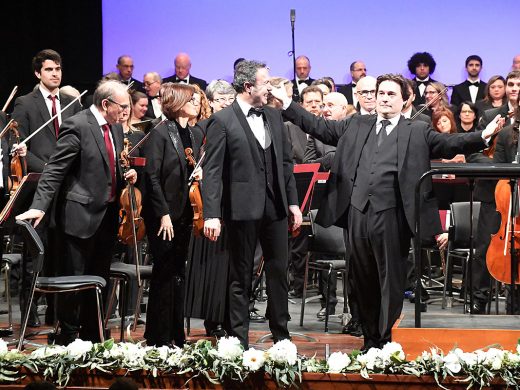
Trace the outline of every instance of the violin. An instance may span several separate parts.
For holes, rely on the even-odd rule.
[[[145,228],[144,221],[140,215],[142,207],[142,196],[140,191],[132,184],[128,183],[126,187],[122,192],[119,200],[121,208],[119,212],[119,218],[118,239],[126,245],[133,246],[135,252],[138,286],[141,284],[139,271],[140,257],[140,252],[138,249],[138,242],[142,241],[146,232]],[[120,157],[121,164],[125,173],[127,172],[132,164],[132,158],[129,157],[130,143],[127,138],[124,141],[124,147]]]
[[[27,175],[27,165],[25,157],[21,157],[16,153],[14,153],[11,158],[10,167],[10,175],[8,178],[7,189],[11,196],[17,189],[21,183],[22,179]],[[18,129],[18,124],[15,120],[10,120],[6,127],[0,132],[0,139],[4,136],[9,132],[11,132],[16,144],[20,144],[20,135]]]
[[[520,284],[520,266],[516,266],[516,274],[513,282],[512,277],[511,248],[511,231],[515,231],[515,235],[513,251],[518,252],[516,248],[520,248],[520,220],[519,216],[515,216],[512,222],[510,217],[512,204],[511,199],[512,192],[511,190],[513,185],[517,187],[514,193],[518,195],[518,182],[507,180],[498,180],[495,190],[496,211],[501,214],[501,220],[500,227],[497,233],[493,235],[486,255],[486,264],[491,275],[497,280],[507,284]],[[520,126],[520,122],[516,120],[514,128],[517,133]],[[517,255],[517,261],[519,260]]]
[[[193,234],[197,237],[202,235],[204,229],[203,206],[202,198],[200,190],[200,184],[198,180],[194,178],[192,173],[189,182],[189,197],[191,205],[193,209]],[[198,163],[193,156],[193,150],[190,148],[186,148],[185,151],[186,159],[191,166],[195,169],[199,167],[203,159],[203,154]]]

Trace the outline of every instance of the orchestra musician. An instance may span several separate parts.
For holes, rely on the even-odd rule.
[[[119,160],[123,146],[123,133],[121,125],[117,123],[122,111],[129,109],[129,96],[125,86],[117,81],[105,81],[98,86],[93,97],[94,105],[66,120],[61,127],[55,153],[51,156],[42,174],[30,209],[16,218],[35,221],[35,227],[52,208],[51,217],[61,237],[59,249],[66,261],[60,261],[58,274],[63,276],[88,274],[100,276],[108,280],[112,253],[117,235],[119,206],[117,201],[124,184],[124,178],[133,184],[137,178],[135,170],[131,169],[123,176]],[[67,345],[78,336],[83,340],[99,341],[100,337],[98,329],[96,301],[75,293],[58,297],[57,314],[61,327],[61,333],[54,338],[57,344]],[[57,196],[55,207],[50,207],[56,192]]]
[[[197,114],[197,105],[201,101],[197,97],[193,86],[185,84],[164,83],[159,91],[163,113],[168,120],[161,124],[150,133],[149,137],[143,145],[143,154],[147,159],[144,178],[147,196],[144,200],[142,214],[145,222],[150,250],[154,260],[148,303],[146,330],[144,334],[148,345],[162,346],[174,344],[180,347],[185,343],[184,325],[185,265],[188,255],[188,247],[192,230],[193,211],[189,199],[188,179],[193,170],[186,160],[185,148],[191,148],[197,157],[203,138],[203,133],[196,127],[189,127],[188,120]]]

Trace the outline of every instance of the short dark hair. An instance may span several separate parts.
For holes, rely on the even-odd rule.
[[[506,84],[509,79],[519,79],[520,77],[520,70],[511,70],[513,71],[509,72],[506,78]]]
[[[418,65],[422,63],[428,65],[430,74],[434,73],[436,67],[436,63],[433,57],[430,53],[426,52],[417,52],[409,59],[407,65],[410,73],[415,75],[416,69]]]
[[[310,85],[312,86],[308,86],[303,89],[300,95],[300,102],[303,103],[304,97],[306,94],[314,92],[319,93],[323,101],[323,91],[319,87],[315,85]]]
[[[384,81],[390,81],[394,82],[400,86],[403,101],[407,101],[410,96],[409,92],[408,91],[408,84],[406,80],[402,75],[398,74],[385,74],[378,76],[376,83],[376,95],[378,92],[380,84]]]
[[[59,53],[51,49],[45,49],[38,52],[32,60],[32,65],[33,71],[40,73],[43,65],[43,61],[50,60],[60,65],[62,61],[61,57]]]
[[[473,111],[475,115],[474,123],[475,127],[478,123],[480,116],[479,110],[477,106],[473,103],[470,101],[465,101],[461,102],[457,109],[457,120],[460,124],[460,116],[463,106],[466,105]]]
[[[256,82],[256,76],[258,69],[265,68],[268,66],[265,63],[253,60],[244,60],[239,62],[235,68],[233,84],[232,84],[235,90],[239,94],[245,91],[244,85],[246,82],[254,85]]]
[[[478,61],[480,63],[481,67],[483,63],[481,57],[477,55],[472,55],[468,56],[465,62],[465,67],[467,67],[469,62],[473,60],[476,61]]]

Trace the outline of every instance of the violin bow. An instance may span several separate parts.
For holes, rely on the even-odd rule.
[[[417,118],[417,117],[434,103],[441,99],[443,94],[445,94],[447,92],[448,88],[446,85],[443,90],[436,95],[433,99],[421,107],[410,119],[412,121]]]
[[[128,157],[129,156],[141,145],[147,140],[153,130],[154,130],[160,125],[164,123],[167,119],[164,119],[159,122],[140,140],[132,147],[128,153]]]
[[[18,86],[14,86],[13,90],[12,91],[2,109],[2,112],[5,112],[7,108],[17,92],[18,88]]]

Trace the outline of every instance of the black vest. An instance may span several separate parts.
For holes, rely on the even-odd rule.
[[[361,211],[364,211],[369,202],[376,213],[397,206],[398,199],[400,199],[397,173],[398,169],[397,148],[397,125],[392,131],[384,140],[380,147],[377,147],[377,143],[376,126],[374,126],[363,148],[357,170],[351,200],[352,206]]]

